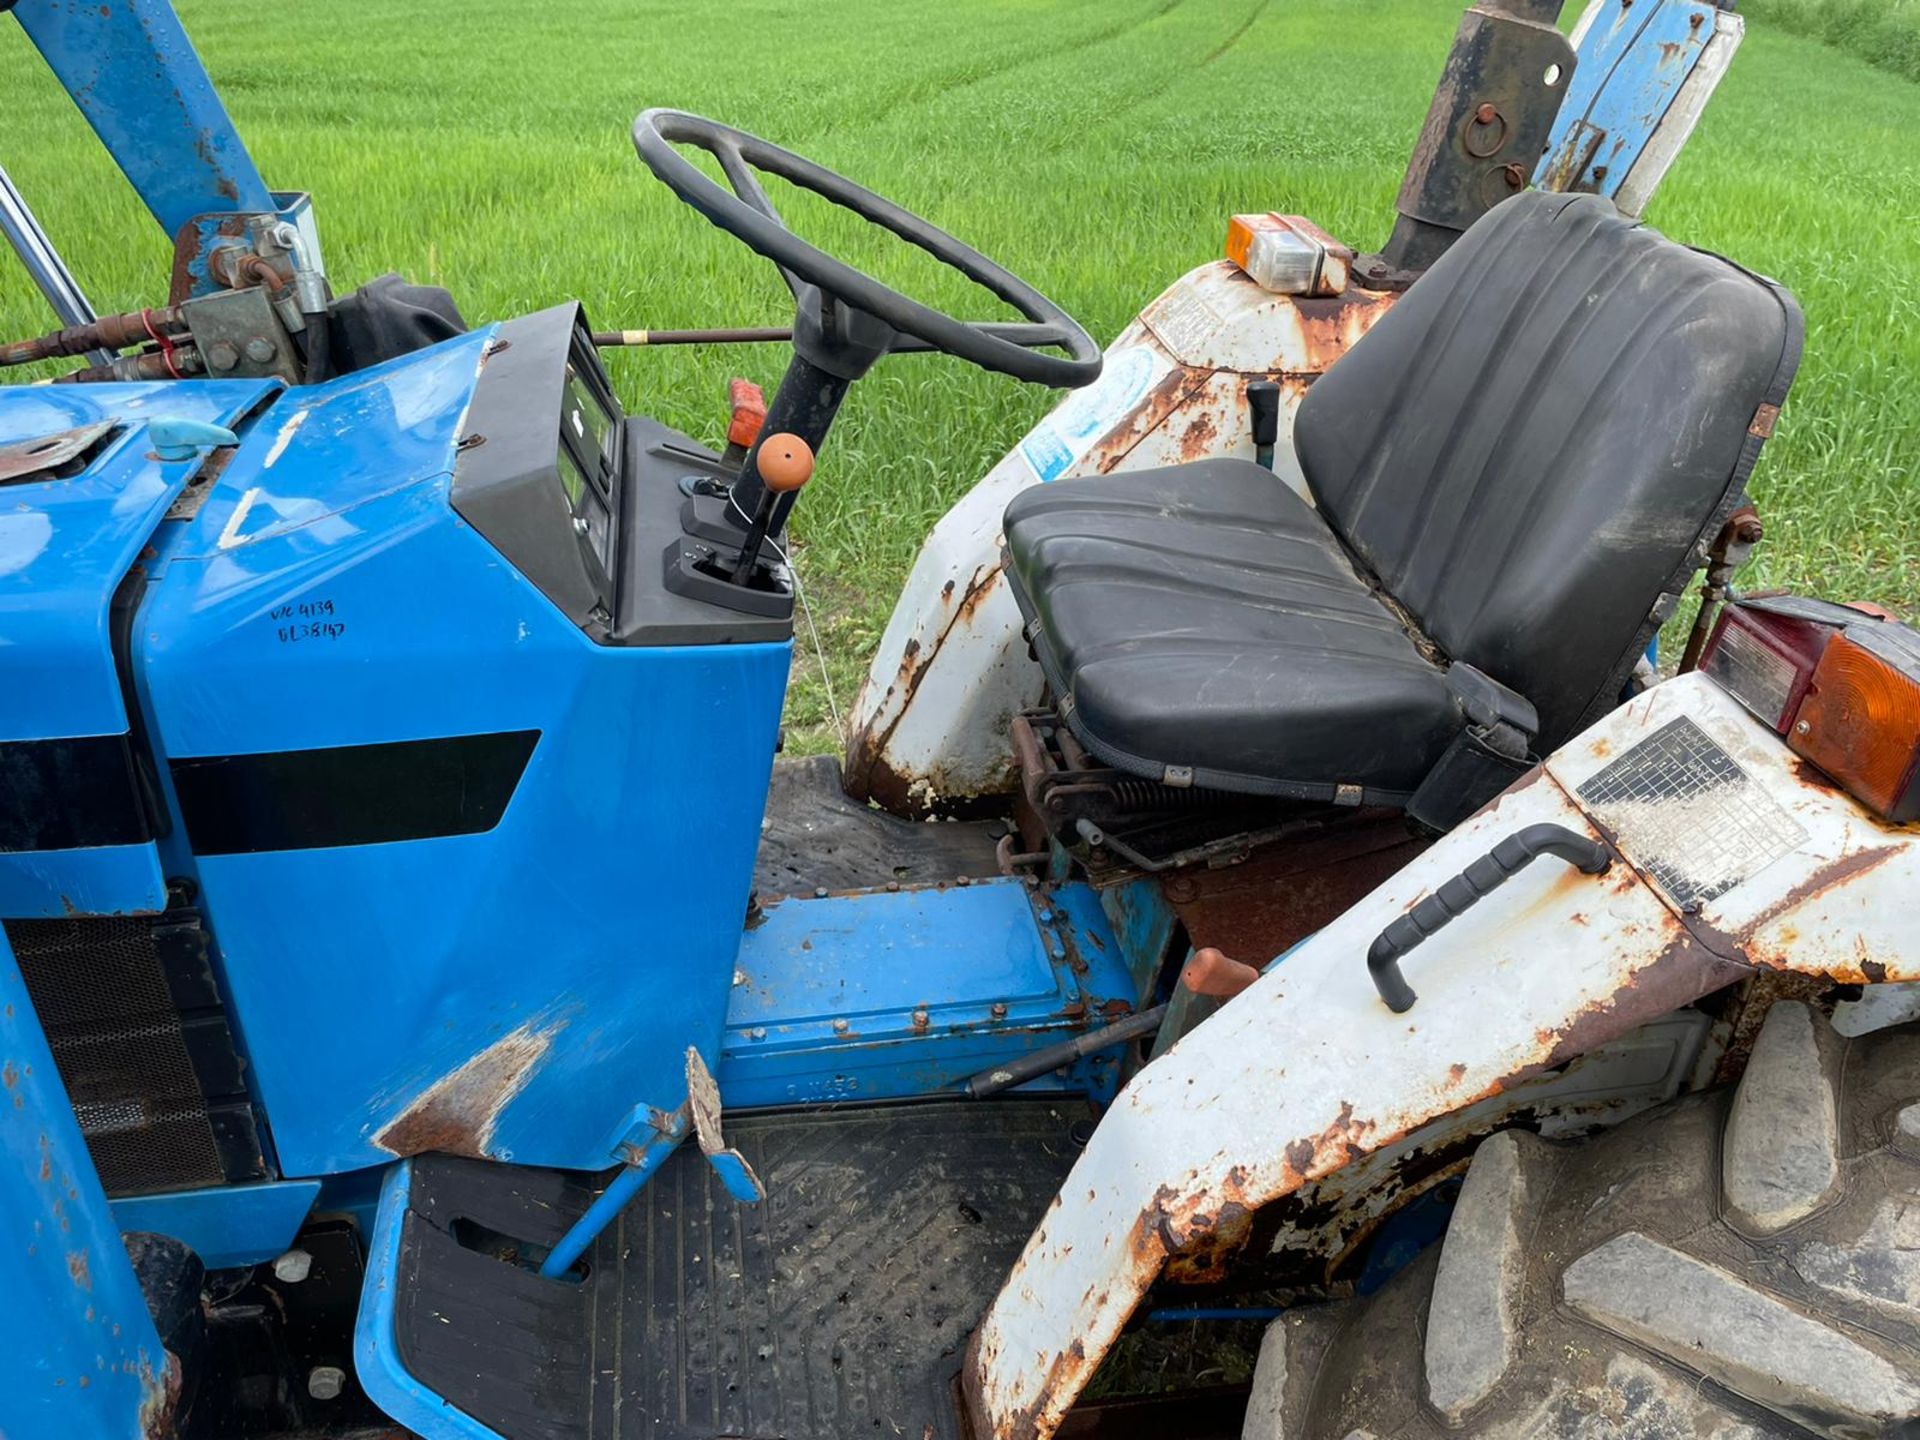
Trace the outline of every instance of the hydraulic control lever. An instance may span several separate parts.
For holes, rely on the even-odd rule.
[[[1278,434],[1280,399],[1280,385],[1271,381],[1253,381],[1246,386],[1246,397],[1249,409],[1256,462],[1266,468],[1273,469]]]
[[[815,457],[808,443],[794,434],[783,432],[761,437],[754,452],[761,488],[761,493],[740,550],[738,561],[731,576],[732,584],[745,586],[750,582],[760,552],[783,502],[803,487],[813,473]]]

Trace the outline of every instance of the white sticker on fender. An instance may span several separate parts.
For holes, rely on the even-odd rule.
[[[1154,345],[1137,345],[1109,352],[1101,376],[1096,382],[1071,394],[1020,442],[1019,453],[1041,482],[1053,481],[1065,473],[1095,442],[1116,427],[1140,405],[1153,385],[1174,368],[1174,363]]]

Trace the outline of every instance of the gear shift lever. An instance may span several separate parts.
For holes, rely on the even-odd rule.
[[[783,432],[761,438],[756,453],[756,464],[762,491],[731,578],[734,585],[748,585],[777,508],[783,498],[799,490],[812,476],[815,460],[811,447],[798,436]]]

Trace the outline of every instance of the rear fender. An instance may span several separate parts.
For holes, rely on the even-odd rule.
[[[971,1426],[981,1440],[1042,1440],[1052,1434],[1166,1263],[1245,1230],[1251,1212],[1394,1142],[1420,1126],[1508,1090],[1759,969],[1856,982],[1920,980],[1920,915],[1904,898],[1920,892],[1920,826],[1885,826],[1804,766],[1705,677],[1689,674],[1656,687],[1601,721],[1309,941],[1139,1075],[1107,1114],[974,1336],[962,1380]],[[1365,957],[1380,929],[1520,826],[1552,822],[1607,842],[1622,862],[1594,877],[1543,857],[1413,951],[1404,964],[1421,1000],[1405,1015],[1389,1012],[1371,984]]]

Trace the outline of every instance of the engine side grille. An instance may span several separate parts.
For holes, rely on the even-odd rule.
[[[207,955],[207,938],[194,911],[177,908],[160,917],[84,917],[7,921],[4,926],[104,1186],[111,1196],[215,1185],[264,1175],[258,1129]]]

